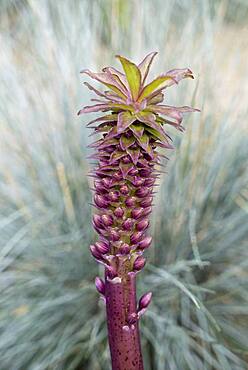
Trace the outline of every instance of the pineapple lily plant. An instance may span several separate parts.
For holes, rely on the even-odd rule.
[[[162,155],[158,150],[159,148],[172,149],[171,139],[164,129],[168,124],[183,132],[182,120],[184,113],[199,111],[188,106],[176,107],[161,104],[164,98],[164,90],[185,78],[193,78],[192,72],[188,69],[175,69],[159,76],[149,83],[145,83],[147,78],[152,61],[157,53],[153,52],[147,55],[141,63],[137,65],[121,56],[117,56],[123,68],[123,73],[111,67],[104,68],[101,73],[93,73],[87,69],[82,72],[107,87],[107,91],[101,92],[85,81],[85,85],[96,94],[99,98],[91,100],[97,104],[85,107],[77,113],[79,114],[103,111],[104,115],[88,123],[101,138],[90,145],[96,152],[90,157],[98,162],[91,175],[94,179],[94,205],[96,210],[93,216],[93,226],[99,235],[99,240],[89,247],[94,258],[105,267],[105,279],[96,278],[96,288],[106,303],[108,334],[113,370],[143,370],[143,365],[139,332],[139,320],[146,310],[152,298],[152,292],[144,293],[137,305],[136,292],[136,275],[145,266],[146,260],[143,254],[151,244],[152,238],[148,235],[149,221],[149,216],[152,211],[152,207],[154,192],[154,186],[160,174],[159,167]]]

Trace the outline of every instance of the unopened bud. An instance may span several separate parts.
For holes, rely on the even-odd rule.
[[[146,197],[140,200],[140,206],[144,207],[145,208],[151,206],[153,199],[153,197],[151,196],[147,197]]]
[[[144,239],[139,242],[138,247],[143,250],[144,249],[148,248],[150,245],[152,241],[152,237],[150,236],[146,236]]]
[[[116,269],[112,266],[108,266],[106,267],[107,275],[107,276],[111,279],[115,278],[117,275]]]
[[[136,187],[142,186],[145,180],[143,178],[139,177],[135,177],[132,182],[132,184]]]
[[[147,168],[143,168],[142,170],[141,168],[139,172],[140,176],[141,176],[145,178],[149,177],[151,174],[152,170]]]
[[[96,242],[95,245],[96,250],[101,254],[105,254],[109,252],[110,247],[108,243],[107,242],[99,241],[100,242]]]
[[[143,231],[147,229],[149,225],[149,221],[148,219],[144,219],[140,221],[136,224],[136,229],[139,231]]]
[[[129,253],[131,249],[131,247],[126,243],[124,243],[120,246],[119,251],[120,253],[124,255],[129,254]]]
[[[99,194],[105,194],[107,191],[104,186],[100,184],[96,184],[95,187],[95,191]]]
[[[142,256],[138,256],[135,260],[133,266],[133,267],[135,271],[139,271],[144,267],[146,263],[146,259]]]
[[[149,305],[151,301],[152,297],[152,292],[147,292],[149,293],[146,293],[140,298],[139,303],[138,309],[139,311],[147,308]]]
[[[118,218],[122,218],[124,214],[124,210],[120,207],[117,207],[114,211],[114,215]]]
[[[117,191],[111,191],[110,193],[109,191],[108,198],[109,200],[113,202],[117,202],[119,198],[119,192]]]
[[[94,198],[95,204],[100,208],[107,208],[109,203],[107,203],[109,202],[105,199],[106,198],[101,195],[96,194]]]
[[[131,235],[130,240],[132,244],[137,244],[142,238],[143,232],[139,231]]]
[[[95,281],[95,285],[98,292],[103,295],[105,294],[105,284],[101,278],[97,277],[96,277]]]
[[[146,207],[145,209],[144,207],[143,216],[148,216],[152,211],[152,207]]]
[[[107,226],[107,227],[112,225],[113,223],[113,218],[112,216],[107,214],[103,214],[101,217],[101,220],[104,225]]]
[[[115,172],[113,175],[114,179],[119,180],[117,181],[122,180],[123,176],[121,172],[122,171],[118,171],[119,172]]]
[[[147,196],[149,194],[150,190],[150,189],[146,187],[142,187],[138,189],[137,189],[135,193],[135,195],[139,197],[139,198],[143,198]]]
[[[112,180],[109,178],[106,177],[102,179],[101,182],[104,187],[109,188],[110,188],[112,184]]]
[[[123,223],[122,226],[124,230],[129,231],[131,230],[134,224],[134,220],[130,218],[126,219]]]
[[[122,185],[120,188],[120,193],[124,195],[127,195],[129,193],[129,189],[127,185]]]
[[[136,203],[136,198],[132,196],[130,197],[128,197],[125,202],[126,206],[129,208],[134,207]]]
[[[147,187],[153,186],[156,180],[155,178],[147,178],[146,180],[145,178],[144,186],[149,186]]]
[[[96,245],[91,245],[90,248],[90,250],[94,258],[98,259],[102,259],[102,255],[97,249],[95,246]]]
[[[140,218],[143,214],[143,211],[144,209],[140,207],[141,208],[136,208],[132,210],[131,214],[132,218],[136,219],[136,220]]]
[[[120,235],[118,231],[113,229],[111,229],[109,233],[110,239],[113,241],[118,241],[120,239]]]
[[[97,214],[94,214],[93,216],[93,220],[92,220],[95,227],[96,225],[96,228],[103,228],[101,216]]]
[[[129,171],[129,175],[132,176],[136,175],[138,172],[139,171],[135,168],[133,168]]]

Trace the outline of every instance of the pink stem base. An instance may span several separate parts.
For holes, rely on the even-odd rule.
[[[136,298],[136,288],[135,273],[129,273],[122,277],[121,281],[117,278],[111,281],[106,278],[105,281],[105,292],[106,302],[107,320],[109,344],[110,348],[112,364],[112,370],[142,370],[144,369],[143,365],[140,340],[138,324],[138,320],[136,320],[137,311]]]

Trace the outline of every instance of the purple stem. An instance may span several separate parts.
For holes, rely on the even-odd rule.
[[[112,370],[143,370],[143,364],[137,315],[136,288],[136,274],[132,272],[133,273],[124,273],[121,278],[116,278],[112,280],[108,279],[107,274],[105,280],[105,292],[106,302],[107,320],[109,344],[110,348],[112,364]]]

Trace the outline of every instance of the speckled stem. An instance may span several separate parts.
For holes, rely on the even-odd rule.
[[[110,348],[112,364],[112,370],[144,370],[143,365],[140,340],[137,316],[136,291],[136,284],[135,273],[131,272],[132,273],[124,273],[120,282],[119,279],[109,280],[106,274],[105,283],[105,289],[107,320],[109,344]]]

